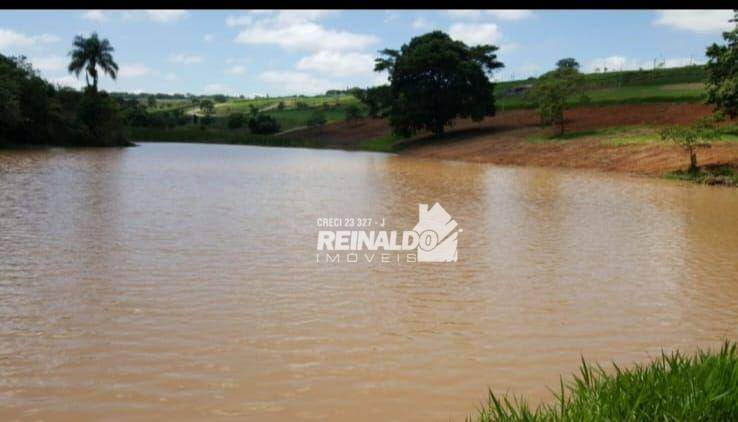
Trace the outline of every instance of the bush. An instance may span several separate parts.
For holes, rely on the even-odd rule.
[[[237,129],[243,127],[246,122],[246,119],[243,113],[233,113],[229,116],[228,121],[228,127],[231,129]]]
[[[214,122],[215,119],[214,118],[211,114],[207,114],[200,119],[200,123],[202,128],[206,127],[210,125]]]
[[[258,115],[250,119],[248,125],[251,133],[256,134],[271,134],[279,132],[280,126],[276,119],[268,115],[264,114],[258,114]]]
[[[665,128],[660,131],[660,135],[663,140],[670,140],[682,148],[689,155],[690,159],[689,173],[696,174],[698,169],[697,154],[697,149],[711,148],[711,141],[720,138],[720,133],[716,125],[714,118],[701,118],[688,127],[681,126],[677,125]]]
[[[309,118],[307,119],[306,124],[311,127],[318,126],[323,126],[327,121],[324,112],[320,109],[315,109]]]
[[[359,118],[360,116],[360,111],[357,105],[352,104],[348,106],[347,106],[345,110],[345,120],[347,121],[351,121]]]

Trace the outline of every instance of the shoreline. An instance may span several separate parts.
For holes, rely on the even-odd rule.
[[[688,167],[688,155],[676,145],[659,140],[658,129],[667,125],[688,124],[713,112],[708,105],[697,103],[653,103],[647,104],[577,107],[567,111],[566,118],[567,131],[562,135],[553,135],[551,127],[540,127],[538,113],[528,109],[501,112],[480,122],[458,119],[443,138],[436,138],[426,132],[404,140],[394,136],[386,119],[365,118],[349,122],[334,122],[321,127],[297,128],[274,135],[253,135],[243,130],[233,131],[222,130],[130,128],[133,143],[170,142],[331,149],[351,151],[388,152],[406,156],[466,162],[516,166],[590,170],[683,180],[691,179],[682,171]],[[705,172],[692,180],[702,183],[738,185],[738,125],[732,121],[730,138],[713,143],[712,147],[698,152],[699,164]]]

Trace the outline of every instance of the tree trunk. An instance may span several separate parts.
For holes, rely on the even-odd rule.
[[[435,133],[438,138],[443,138],[444,136],[444,124],[441,122],[437,122],[439,123],[436,123]]]
[[[693,150],[689,150],[690,156],[690,162],[689,173],[694,175],[696,174],[698,169],[696,152]]]

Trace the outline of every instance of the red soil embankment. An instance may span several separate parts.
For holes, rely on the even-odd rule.
[[[672,144],[660,142],[648,142],[620,145],[606,142],[594,135],[565,140],[533,140],[550,133],[551,129],[539,127],[539,115],[533,110],[517,110],[499,114],[476,123],[466,119],[458,120],[444,139],[436,139],[428,134],[422,134],[404,142],[403,154],[422,157],[512,165],[525,165],[555,167],[585,168],[646,174],[659,174],[685,167],[689,163],[685,152]],[[712,107],[702,104],[686,103],[682,104],[662,103],[656,104],[581,107],[566,111],[566,131],[570,133],[623,126],[661,126],[673,124],[689,124],[698,118],[712,114]],[[363,141],[388,134],[390,129],[386,119],[365,119],[352,123],[344,122],[328,125],[322,129],[308,129],[290,134],[319,140],[327,147],[350,149],[358,149]],[[698,151],[700,164],[738,163],[738,142],[718,142],[709,149]]]

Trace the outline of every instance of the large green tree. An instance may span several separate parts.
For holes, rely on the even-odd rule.
[[[727,45],[719,45],[715,43],[708,47],[706,54],[709,58],[707,65],[708,77],[707,84],[708,102],[715,105],[717,110],[733,118],[738,115],[738,23],[732,31],[722,33]],[[738,22],[738,10],[734,18],[731,22]]]
[[[462,42],[453,40],[444,32],[434,31],[414,38],[398,50],[386,49],[381,51],[382,57],[376,59],[375,71],[388,71],[391,91],[390,124],[395,132],[403,136],[410,136],[420,130],[430,130],[438,136],[443,136],[445,127],[459,117],[470,117],[474,122],[495,114],[495,108],[492,82],[488,79],[491,72],[504,66],[497,59],[497,47],[492,45],[468,46]]]
[[[94,94],[97,92],[98,79],[98,66],[113,79],[117,78],[118,66],[112,56],[114,49],[107,39],[100,39],[95,32],[89,37],[85,37],[80,35],[76,36],[73,42],[74,47],[69,53],[71,61],[68,67],[68,71],[78,76],[84,69],[87,86],[92,88]],[[89,78],[92,78],[92,85],[90,85]]]

